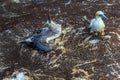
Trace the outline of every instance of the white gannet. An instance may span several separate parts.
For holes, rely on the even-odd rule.
[[[96,32],[101,34],[99,35],[104,35],[105,25],[102,19],[103,18],[107,19],[107,18],[102,11],[97,11],[95,15],[95,18],[91,20],[90,24],[89,28],[90,26],[90,31],[91,33]]]

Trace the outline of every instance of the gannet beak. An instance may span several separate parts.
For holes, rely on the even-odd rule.
[[[102,15],[103,18],[107,20],[108,18],[104,15]]]

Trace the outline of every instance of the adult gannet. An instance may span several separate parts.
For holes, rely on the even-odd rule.
[[[47,52],[53,49],[54,44],[54,40],[60,36],[62,32],[62,28],[60,24],[58,24],[55,22],[51,20],[48,20],[46,23],[44,28],[40,28],[34,35],[24,40],[23,43],[25,43],[29,45],[32,45],[32,47],[36,48],[38,51]]]
[[[104,35],[105,25],[102,19],[103,18],[107,19],[107,18],[102,11],[97,11],[95,15],[95,18],[91,20],[90,24],[89,28],[90,26],[90,31],[91,33],[96,32],[100,34],[100,35]]]

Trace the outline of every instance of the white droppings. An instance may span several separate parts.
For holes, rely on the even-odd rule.
[[[86,21],[87,19],[88,21],[87,16],[84,16],[83,17]]]
[[[120,79],[120,75],[118,75],[119,80]]]
[[[58,20],[62,23],[65,22],[61,19],[62,20]]]
[[[116,34],[118,38],[119,41],[120,39],[120,34],[116,33]]]
[[[105,34],[104,39],[111,39],[111,36],[110,35],[106,35]]]
[[[27,29],[24,29],[25,34],[27,37],[30,36],[31,32]]]
[[[88,37],[84,39],[83,43],[87,42],[88,41],[89,41],[92,36],[91,34],[89,37],[88,35]]]
[[[92,40],[90,40],[89,43],[94,44],[98,43],[100,40],[96,39]]]
[[[16,3],[20,3],[20,0],[11,0]]]
[[[22,72],[18,74],[16,78],[19,80],[24,80],[25,75],[24,74],[23,72]]]
[[[78,32],[76,32],[76,29],[74,33],[75,33],[75,36],[74,37],[77,37],[79,35],[83,34],[83,30],[85,29],[85,27],[81,27],[77,29],[78,30]],[[76,32],[76,33],[75,32]]]
[[[79,31],[82,32],[85,28],[86,27],[82,27],[78,28]]]
[[[73,27],[69,27],[62,30],[63,35],[64,34],[69,33],[67,32],[71,32],[72,28]]]
[[[13,78],[10,80],[25,80],[25,76],[23,72],[21,72],[17,74],[16,77],[17,78]]]
[[[111,4],[107,3],[107,6],[112,6],[114,4]]]
[[[5,30],[5,32],[9,34],[13,32],[10,30]]]
[[[88,80],[84,78],[81,78],[80,80]],[[79,80],[79,79],[78,80]]]

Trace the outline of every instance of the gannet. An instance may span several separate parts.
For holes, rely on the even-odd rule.
[[[95,15],[95,18],[91,20],[90,24],[89,28],[90,26],[90,31],[91,33],[96,32],[101,34],[99,35],[104,35],[105,25],[102,19],[103,18],[107,19],[107,18],[102,11],[97,11]]]
[[[28,45],[32,45],[32,47],[33,47],[39,51],[46,52],[47,52],[53,49],[54,41],[54,40],[60,36],[62,32],[62,28],[60,24],[58,24],[55,22],[51,20],[50,22],[49,19],[46,23],[44,28],[40,28],[35,34],[21,42],[28,44]],[[51,45],[52,42],[53,45]]]

